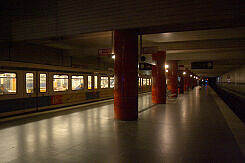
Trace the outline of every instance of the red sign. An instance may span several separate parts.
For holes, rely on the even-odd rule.
[[[112,54],[112,49],[99,49],[98,51],[98,55],[101,56],[107,56],[111,54]]]

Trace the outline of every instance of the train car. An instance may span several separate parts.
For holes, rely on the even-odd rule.
[[[114,82],[114,77],[112,72],[83,70],[79,68],[44,65],[25,63],[1,61],[0,64],[0,117],[4,117],[33,112],[43,111],[49,109],[60,108],[66,106],[70,106],[95,101],[113,98]],[[139,84],[140,93],[150,91],[151,82],[149,76],[147,79],[144,75],[142,78],[142,85]]]
[[[138,85],[139,87],[138,92],[140,93],[144,93],[151,92],[152,88],[152,80],[151,76],[147,75],[139,74],[138,81]]]

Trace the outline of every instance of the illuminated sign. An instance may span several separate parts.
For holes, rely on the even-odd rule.
[[[139,69],[142,70],[152,70],[152,65],[148,63],[139,63]]]

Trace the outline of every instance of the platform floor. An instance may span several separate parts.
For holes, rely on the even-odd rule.
[[[244,163],[245,159],[224,117],[210,93],[210,89],[197,87],[193,90],[183,95],[179,96],[178,100],[171,100],[165,105],[155,105],[151,107],[151,95],[144,95],[139,97],[140,112],[138,121],[127,122],[114,120],[113,115],[113,102],[91,106],[84,108],[54,113],[18,120],[11,122],[0,124],[0,162],[9,162],[13,163],[18,162],[50,162],[54,163],[71,162],[139,162],[167,162],[176,163],[183,162],[190,163],[194,162],[231,163],[235,162]]]

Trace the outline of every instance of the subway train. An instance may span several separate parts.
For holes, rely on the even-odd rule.
[[[16,115],[42,111],[48,109],[57,109],[65,106],[69,106],[101,100],[113,98],[114,80],[113,72],[83,70],[80,68],[67,67],[26,63],[2,61],[0,63],[0,118]],[[152,83],[151,76],[139,74],[138,77],[138,92],[141,93],[150,92]]]

